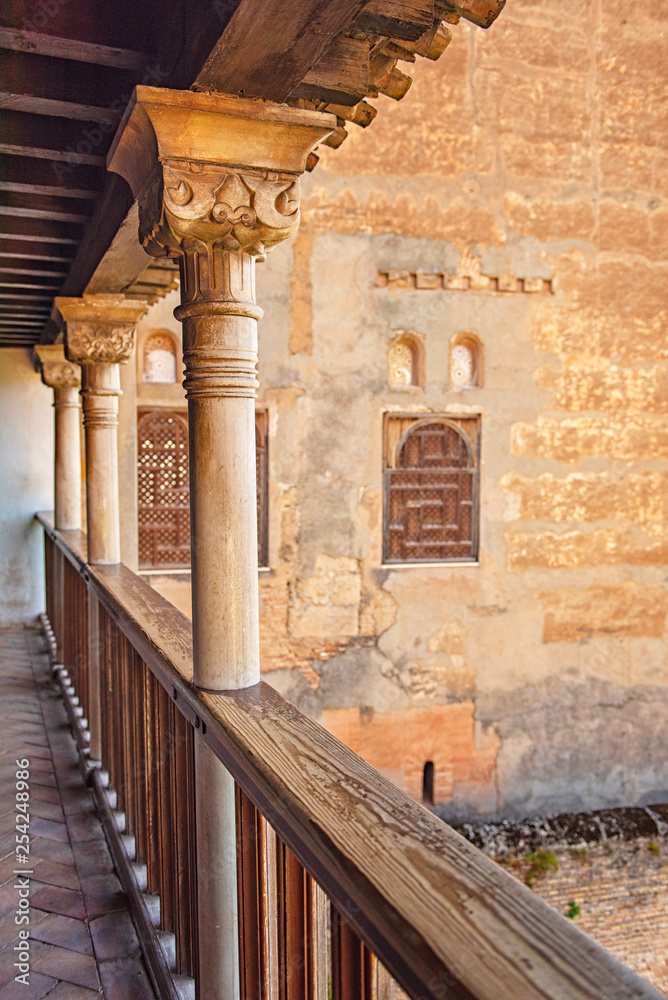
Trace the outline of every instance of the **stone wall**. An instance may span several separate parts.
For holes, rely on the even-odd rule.
[[[324,149],[317,169],[304,181],[303,222],[297,237],[258,268],[258,299],[266,313],[260,329],[260,398],[269,415],[270,571],[261,574],[263,667],[267,679],[417,798],[426,761],[434,763],[434,796],[452,815],[516,815],[659,801],[668,797],[664,739],[668,689],[664,636],[668,608],[665,500],[668,477],[668,304],[667,14],[656,2],[512,0],[488,33],[459,24],[440,63],[416,62],[413,88],[400,104],[380,97],[378,119],[366,130],[355,129],[340,150]],[[384,414],[481,416],[480,554],[476,565],[383,566],[382,549]],[[413,333],[425,353],[422,386],[388,387],[387,348],[401,332]],[[481,387],[450,391],[448,357],[452,338],[465,333],[478,339],[484,359]]]
[[[666,942],[668,935],[668,837],[649,840],[641,839],[628,843],[613,842],[577,847],[554,846],[552,856],[557,859],[558,868],[549,870],[533,883],[534,891],[563,915],[570,914],[579,928],[648,981],[668,995],[668,958],[666,952]]]

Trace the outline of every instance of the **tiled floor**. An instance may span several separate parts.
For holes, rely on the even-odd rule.
[[[77,755],[63,706],[50,679],[44,639],[37,630],[19,627],[0,630],[0,1000],[86,1000],[103,996],[108,1000],[155,1000],[120,884],[115,876],[105,838],[77,765]],[[30,760],[30,865],[19,866],[15,853],[16,820],[15,797],[17,758]],[[30,869],[29,925],[15,923],[19,894],[16,869]],[[29,984],[16,981],[18,930],[29,926]]]

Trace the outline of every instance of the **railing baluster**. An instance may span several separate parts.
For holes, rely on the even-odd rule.
[[[191,976],[197,962],[197,873],[195,865],[195,804],[193,791],[195,787],[195,744],[192,728],[172,702],[172,710],[174,718],[174,738],[172,771],[175,826],[176,868],[176,888],[179,904],[179,917],[176,929],[176,957],[177,971]]]
[[[345,919],[332,905],[331,914],[331,950],[332,1000],[372,1000],[372,955]]]
[[[160,760],[158,708],[157,704],[159,685],[153,673],[149,671],[146,677],[144,711],[147,767],[146,772],[147,853],[147,869],[148,891],[153,894],[159,894],[161,877],[160,866],[160,781],[159,770]]]
[[[56,561],[62,557],[61,633],[65,663],[84,710],[89,684],[88,612],[99,625],[103,761],[135,842],[136,860],[147,865],[147,889],[160,897],[160,926],[175,935],[177,974],[198,976],[195,808],[195,754],[216,764],[216,769],[198,771],[198,795],[222,775],[235,792],[236,809],[225,815],[229,826],[236,815],[241,1000],[400,1000],[446,996],[482,1000],[554,1000],[577,995],[580,1000],[610,1000],[621,995],[658,1000],[658,992],[597,948],[481,854],[465,844],[267,686],[213,695],[195,691],[189,671],[190,627],[184,618],[124,567],[84,569],[80,553],[50,528],[45,567],[51,614],[58,616]],[[103,797],[103,782],[91,780],[117,860],[148,940],[147,910],[138,898]],[[476,900],[476,909],[460,913],[439,904],[439,887],[447,884]],[[236,924],[234,935],[212,934],[212,946],[237,954]],[[147,949],[154,975],[168,986],[164,956]],[[354,922],[392,970],[390,974],[352,927]],[[198,868],[213,876],[220,873],[205,855]],[[493,934],[511,944],[504,952],[488,944]],[[347,909],[352,884],[358,909]],[[192,988],[181,981],[173,987],[181,993]],[[376,824],[381,815],[391,816],[393,822]]]
[[[148,759],[146,755],[146,735],[145,731],[146,721],[144,702],[144,694],[148,669],[139,654],[135,652],[132,682],[132,694],[134,706],[133,715],[133,751],[135,772],[134,779],[134,800],[136,861],[145,865],[147,860],[147,819],[146,798],[147,772]]]
[[[172,708],[171,701],[162,686],[158,686],[157,696],[158,736],[157,754],[159,798],[158,827],[160,851],[160,882],[161,924],[162,928],[173,928],[176,924],[176,902],[172,875],[175,859],[173,828],[174,824],[172,794],[171,767],[172,760],[171,743],[173,736],[171,724],[172,718]]]
[[[279,940],[281,1000],[312,1000],[308,939],[310,926],[309,897],[306,872],[292,852],[279,840],[277,846],[279,910]]]

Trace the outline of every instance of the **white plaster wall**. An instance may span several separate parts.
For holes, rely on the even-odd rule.
[[[53,509],[53,392],[44,385],[32,366],[29,351],[24,348],[2,348],[0,352],[0,626],[30,621],[45,607],[42,530],[34,519],[35,511]]]

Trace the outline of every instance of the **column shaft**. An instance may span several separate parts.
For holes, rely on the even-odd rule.
[[[55,403],[55,525],[57,529],[81,529],[81,465],[80,442],[80,405],[78,388],[71,386],[54,389]]]
[[[113,564],[121,561],[120,540],[117,433],[118,425],[118,398],[121,392],[118,363],[82,363],[83,385],[82,389],[86,458],[86,488],[88,551],[88,562],[92,564]]]
[[[194,681],[201,688],[220,691],[251,686],[260,680],[254,401],[257,384],[257,321],[262,314],[254,302],[254,262],[295,232],[299,223],[299,178],[310,150],[336,126],[332,116],[221,95],[207,95],[138,88],[128,117],[109,154],[109,167],[127,177],[139,202],[140,238],[149,254],[179,258],[182,304],[174,314],[184,325],[185,384],[189,410]],[[196,754],[196,814],[198,870],[199,1000],[239,1000],[235,798],[233,778],[198,739]]]
[[[257,309],[249,303],[250,316],[228,315],[223,304],[179,307],[176,315],[184,320],[184,355],[189,413],[194,678],[196,685],[209,690],[237,689],[257,683],[260,677],[254,397],[257,384],[255,366],[257,355]],[[245,266],[254,267],[254,262],[246,257]],[[204,315],[189,314],[206,310]]]

